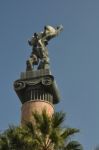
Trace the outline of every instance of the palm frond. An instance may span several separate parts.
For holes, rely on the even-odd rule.
[[[48,135],[50,133],[51,123],[50,117],[48,116],[45,110],[42,112],[42,121],[39,127],[42,134],[43,133],[44,135]]]
[[[76,141],[72,141],[68,143],[66,147],[64,147],[64,150],[83,150],[83,148],[81,144]]]
[[[49,134],[50,131],[51,121],[50,117],[47,115],[46,110],[44,110],[43,109],[42,114],[37,113],[39,112],[33,113],[34,121],[35,119],[37,129],[39,129],[42,134],[45,135]]]
[[[8,141],[6,137],[7,136],[1,135],[0,136],[0,150],[9,150],[9,146]]]
[[[32,113],[34,122],[38,125],[39,124],[43,121],[42,115],[40,114],[36,111]]]
[[[73,135],[74,135],[74,134],[79,132],[79,129],[73,128],[66,128],[66,130],[65,128],[61,134],[61,136],[65,139]]]
[[[65,118],[65,113],[61,112],[55,112],[52,117],[52,122],[53,128],[57,128],[57,127],[61,126]]]
[[[32,134],[32,136],[35,136],[36,129],[35,124],[34,126],[31,122],[27,122],[25,126],[24,127],[25,130],[27,130],[27,134]]]
[[[51,141],[54,145],[54,148],[57,149],[60,147],[64,146],[65,142],[63,138],[61,136],[61,130],[57,129],[56,129],[52,130],[52,131],[49,137]]]
[[[33,119],[34,123],[29,122],[25,124],[27,125],[17,127],[13,126],[10,126],[9,129],[4,132],[5,133],[0,134],[0,150],[40,150],[52,150],[50,149],[57,150],[84,150],[82,149],[81,149],[81,145],[79,143],[72,141],[71,142],[69,137],[70,137],[76,133],[80,131],[79,130],[74,128],[63,128],[62,126],[63,120],[64,122],[65,114],[62,112],[56,112],[50,117],[48,116],[46,111],[44,110],[41,115],[37,112],[34,112],[33,115]]]

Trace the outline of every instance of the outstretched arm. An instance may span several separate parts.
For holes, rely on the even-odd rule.
[[[59,35],[59,33],[63,30],[63,26],[62,25],[58,26],[55,28],[51,26],[48,25],[44,27],[44,30],[42,40],[47,40],[48,41],[55,37]]]

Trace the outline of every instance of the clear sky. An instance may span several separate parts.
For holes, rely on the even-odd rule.
[[[61,100],[59,104],[55,106],[57,111],[62,110],[67,113],[67,118],[65,123],[69,125],[80,129],[80,133],[76,136],[74,138],[82,143],[85,150],[93,150],[95,146],[99,144],[99,0],[41,0],[0,0],[0,130],[7,129],[9,124],[13,124],[18,125],[20,121],[20,116],[21,104],[13,89],[13,81],[20,78],[20,72],[25,71],[25,61],[29,56],[31,52],[31,48],[28,46],[27,41],[33,34],[35,32],[39,32],[43,29],[44,25],[50,25],[55,26],[61,24],[64,26],[64,31],[60,35],[60,36],[52,40],[49,45],[49,50],[51,62],[51,69],[59,87],[61,96]]]

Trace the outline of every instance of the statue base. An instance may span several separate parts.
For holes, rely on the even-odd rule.
[[[22,72],[21,75],[20,79],[15,81],[14,84],[14,88],[22,104],[23,104],[28,101],[33,100],[31,101],[35,100],[33,101],[40,100],[47,101],[53,104],[57,104],[59,102],[60,96],[59,98],[59,93],[56,82],[55,81],[53,75],[51,75],[51,71],[48,69],[39,69],[41,70],[31,71]]]

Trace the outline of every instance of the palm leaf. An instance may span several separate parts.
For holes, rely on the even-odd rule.
[[[26,125],[17,127],[11,126],[10,126],[8,130],[7,130],[2,134],[0,136],[0,150],[52,150],[50,149],[57,150],[82,150],[80,144],[76,142],[70,141],[69,137],[70,137],[76,133],[80,131],[79,130],[74,128],[63,128],[62,125],[63,122],[65,117],[65,114],[61,112],[56,112],[50,117],[48,116],[46,111],[44,110],[41,115],[37,112],[33,113],[33,122],[35,123],[26,123]]]
[[[43,110],[42,113],[43,114],[39,114],[38,112],[33,113],[33,117],[36,123],[36,128],[39,129],[42,134],[45,135],[49,134],[50,131],[51,121],[50,117],[47,115],[46,110]]]
[[[8,141],[6,137],[7,136],[1,135],[0,136],[0,150],[9,150],[9,146]]]
[[[61,136],[65,139],[73,135],[74,135],[74,134],[79,132],[79,129],[73,128],[66,128],[66,130],[65,128],[61,134]]]
[[[52,121],[51,119],[53,128],[57,128],[57,127],[61,126],[65,118],[65,113],[61,112],[55,112],[52,117]]]
[[[41,114],[40,114],[36,111],[32,113],[34,122],[36,123],[36,125],[40,124],[43,120],[41,119],[43,119]]]
[[[36,130],[35,124],[34,126],[31,122],[27,122],[25,126],[24,127],[26,131],[27,129],[27,134],[32,134],[30,135],[35,136],[36,132],[35,134]]]
[[[71,143],[70,141],[64,149],[65,150],[83,150],[83,148],[81,144],[76,141],[71,141]]]
[[[50,133],[51,123],[50,118],[47,114],[45,110],[42,112],[42,121],[39,127],[42,134],[47,135]]]

